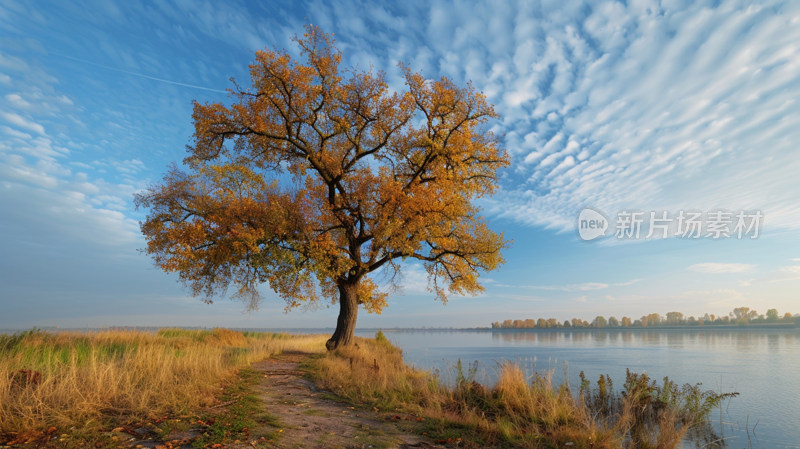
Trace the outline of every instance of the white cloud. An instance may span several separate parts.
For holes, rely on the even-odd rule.
[[[740,273],[752,271],[754,270],[756,266],[751,264],[733,263],[700,263],[689,266],[687,270],[703,273],[723,274],[724,273]]]
[[[792,266],[789,266],[781,268],[781,272],[787,273],[795,275],[800,276],[800,265],[796,265]]]
[[[18,94],[9,94],[4,97],[13,106],[20,109],[26,109],[30,107],[30,103],[25,100]]]
[[[432,295],[427,289],[428,287],[428,275],[423,266],[417,263],[406,263],[402,265],[399,277],[396,279],[400,293],[409,294],[421,294]]]
[[[516,44],[503,57],[515,60],[491,100],[497,104],[510,152],[517,161],[514,174],[506,175],[501,193],[486,203],[490,212],[525,223],[571,231],[578,209],[589,204],[604,210],[711,208],[763,210],[771,229],[796,229],[800,224],[800,207],[794,199],[800,192],[793,176],[800,168],[794,145],[800,137],[799,108],[800,83],[796,81],[800,30],[788,22],[798,14],[798,3],[773,2],[780,8],[762,7],[742,8],[730,1],[713,8],[696,3],[683,10],[646,11],[612,2],[595,3],[589,16],[543,13],[544,21],[520,11],[515,29],[483,33],[477,47],[512,32]],[[567,140],[574,148],[561,152]]]
[[[745,280],[740,282],[740,285],[745,286],[750,286],[757,285],[764,286],[765,284],[778,283],[800,280],[800,265],[792,265],[778,268],[778,269],[761,277],[752,279]]]
[[[520,286],[502,285],[503,286],[536,290],[556,291],[575,292],[590,291],[607,289],[613,287],[622,287],[632,285],[641,281],[643,279],[633,279],[629,281],[616,283],[589,282],[573,284],[557,285],[524,285]]]
[[[137,159],[128,159],[130,160],[114,161],[110,162],[115,168],[119,172],[125,175],[134,175],[139,173],[145,169],[145,164],[141,161]]]
[[[11,111],[0,114],[8,125],[0,127],[0,177],[4,182],[0,197],[1,208],[5,211],[3,246],[7,248],[31,242],[46,246],[50,251],[63,254],[83,253],[86,248],[92,248],[100,254],[125,248],[125,252],[135,249],[140,239],[137,222],[124,213],[131,209],[132,187],[120,182],[109,182],[82,172],[74,173],[71,167],[86,167],[86,164],[68,160],[72,153],[67,147],[74,144],[64,135],[51,137],[40,123],[42,116],[68,116],[75,107],[69,98],[55,91],[48,85],[37,86],[32,84],[24,95],[8,94],[5,99],[11,107],[26,114]],[[127,168],[129,173],[136,173],[145,167],[138,158],[119,162],[121,168]],[[36,106],[22,98],[36,99]],[[43,79],[47,77],[36,75],[33,79]]]
[[[43,126],[30,120],[23,117],[15,113],[10,112],[6,112],[2,113],[2,117],[10,124],[28,131],[31,131],[38,134],[42,135],[46,134]]]

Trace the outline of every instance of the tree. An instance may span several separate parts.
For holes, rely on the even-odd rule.
[[[731,313],[733,317],[735,317],[736,321],[740,324],[744,324],[749,321],[749,317],[750,307],[739,307],[734,309]]]
[[[534,328],[536,324],[535,320],[531,318],[524,320],[524,327],[527,328]]]
[[[537,328],[548,328],[546,320],[543,318],[538,318],[536,325]]]
[[[779,316],[778,315],[778,309],[771,309],[767,310],[767,321],[773,322],[778,321]]]
[[[607,322],[606,318],[605,318],[601,316],[597,316],[593,321],[592,323],[592,327],[601,328],[602,328],[606,327],[608,323]]]
[[[407,92],[391,93],[382,74],[340,69],[341,53],[335,48],[333,38],[310,26],[303,38],[296,39],[305,61],[294,61],[287,52],[260,50],[250,68],[252,88],[232,88],[233,105],[194,103],[193,119],[195,131],[183,172],[173,165],[161,183],[136,196],[136,205],[151,209],[141,227],[147,241],[146,250],[163,270],[177,272],[194,293],[209,299],[235,286],[234,295],[255,308],[260,299],[258,287],[266,282],[291,308],[325,298],[340,305],[336,329],[326,346],[332,350],[352,340],[359,306],[376,313],[386,305],[387,292],[371,279],[381,269],[393,281],[405,259],[419,260],[427,271],[430,290],[444,303],[450,293],[473,294],[483,291],[477,276],[502,264],[503,237],[490,230],[472,200],[496,191],[496,170],[509,164],[508,158],[492,134],[485,130],[485,123],[497,114],[473,86],[458,87],[446,78],[431,82],[403,67]]]
[[[619,321],[616,317],[612,316],[608,318],[608,326],[611,327],[619,327],[620,325]]]
[[[683,324],[684,320],[683,317],[683,313],[679,312],[668,312],[666,315],[666,324],[672,325],[676,325]]]
[[[632,324],[631,318],[627,317],[628,316],[623,316],[623,317],[621,320],[621,325],[624,327],[630,327]]]
[[[735,318],[738,324],[746,324],[758,318],[758,313],[756,310],[752,310],[748,307],[737,307],[731,312],[731,316]]]

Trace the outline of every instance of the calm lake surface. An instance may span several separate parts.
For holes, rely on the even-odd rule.
[[[660,385],[664,375],[681,384],[702,382],[704,389],[712,389],[718,392],[740,392],[739,396],[726,402],[711,415],[715,428],[731,448],[800,448],[800,330],[766,329],[740,330],[675,330],[546,331],[495,331],[389,330],[383,332],[393,343],[403,349],[405,360],[419,368],[438,371],[444,380],[453,381],[455,364],[460,359],[465,367],[474,361],[478,362],[477,380],[490,386],[496,380],[499,364],[508,361],[519,363],[528,374],[537,371],[551,371],[555,383],[563,383],[565,363],[567,379],[572,386],[579,385],[578,373],[582,370],[593,383],[602,373],[611,375],[616,389],[622,388],[627,367],[636,372],[645,372]],[[361,336],[374,337],[374,331],[356,331]]]

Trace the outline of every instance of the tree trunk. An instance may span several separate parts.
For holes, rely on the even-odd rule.
[[[339,301],[340,309],[335,331],[330,339],[326,342],[326,346],[329,351],[345,346],[349,345],[352,341],[356,324],[358,309],[357,296],[358,282],[347,284],[343,283],[338,286],[340,297]]]

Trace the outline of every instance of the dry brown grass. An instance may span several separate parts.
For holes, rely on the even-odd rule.
[[[241,333],[224,329],[193,331],[167,328],[154,334],[131,331],[107,331],[95,333],[59,333],[31,332],[15,336],[0,335],[0,437],[9,438],[16,434],[46,429],[89,428],[122,419],[141,419],[168,414],[178,414],[211,404],[223,381],[252,362],[286,350],[323,352],[325,336],[289,336],[278,334]]]
[[[474,382],[469,373],[465,376],[459,364],[456,385],[449,387],[440,383],[434,375],[410,368],[403,361],[401,352],[380,335],[374,340],[357,338],[356,345],[327,354],[311,362],[310,370],[318,383],[353,403],[414,415],[424,419],[427,433],[439,439],[458,440],[467,447],[576,448],[648,448],[669,449],[678,447],[688,428],[698,422],[702,414],[687,406],[687,398],[696,399],[705,406],[708,393],[690,392],[684,397],[675,389],[658,388],[645,376],[630,375],[624,391],[613,393],[609,382],[593,389],[585,386],[576,394],[566,385],[554,386],[550,377],[538,375],[528,379],[518,365],[508,364],[502,366],[497,383],[490,388]]]

